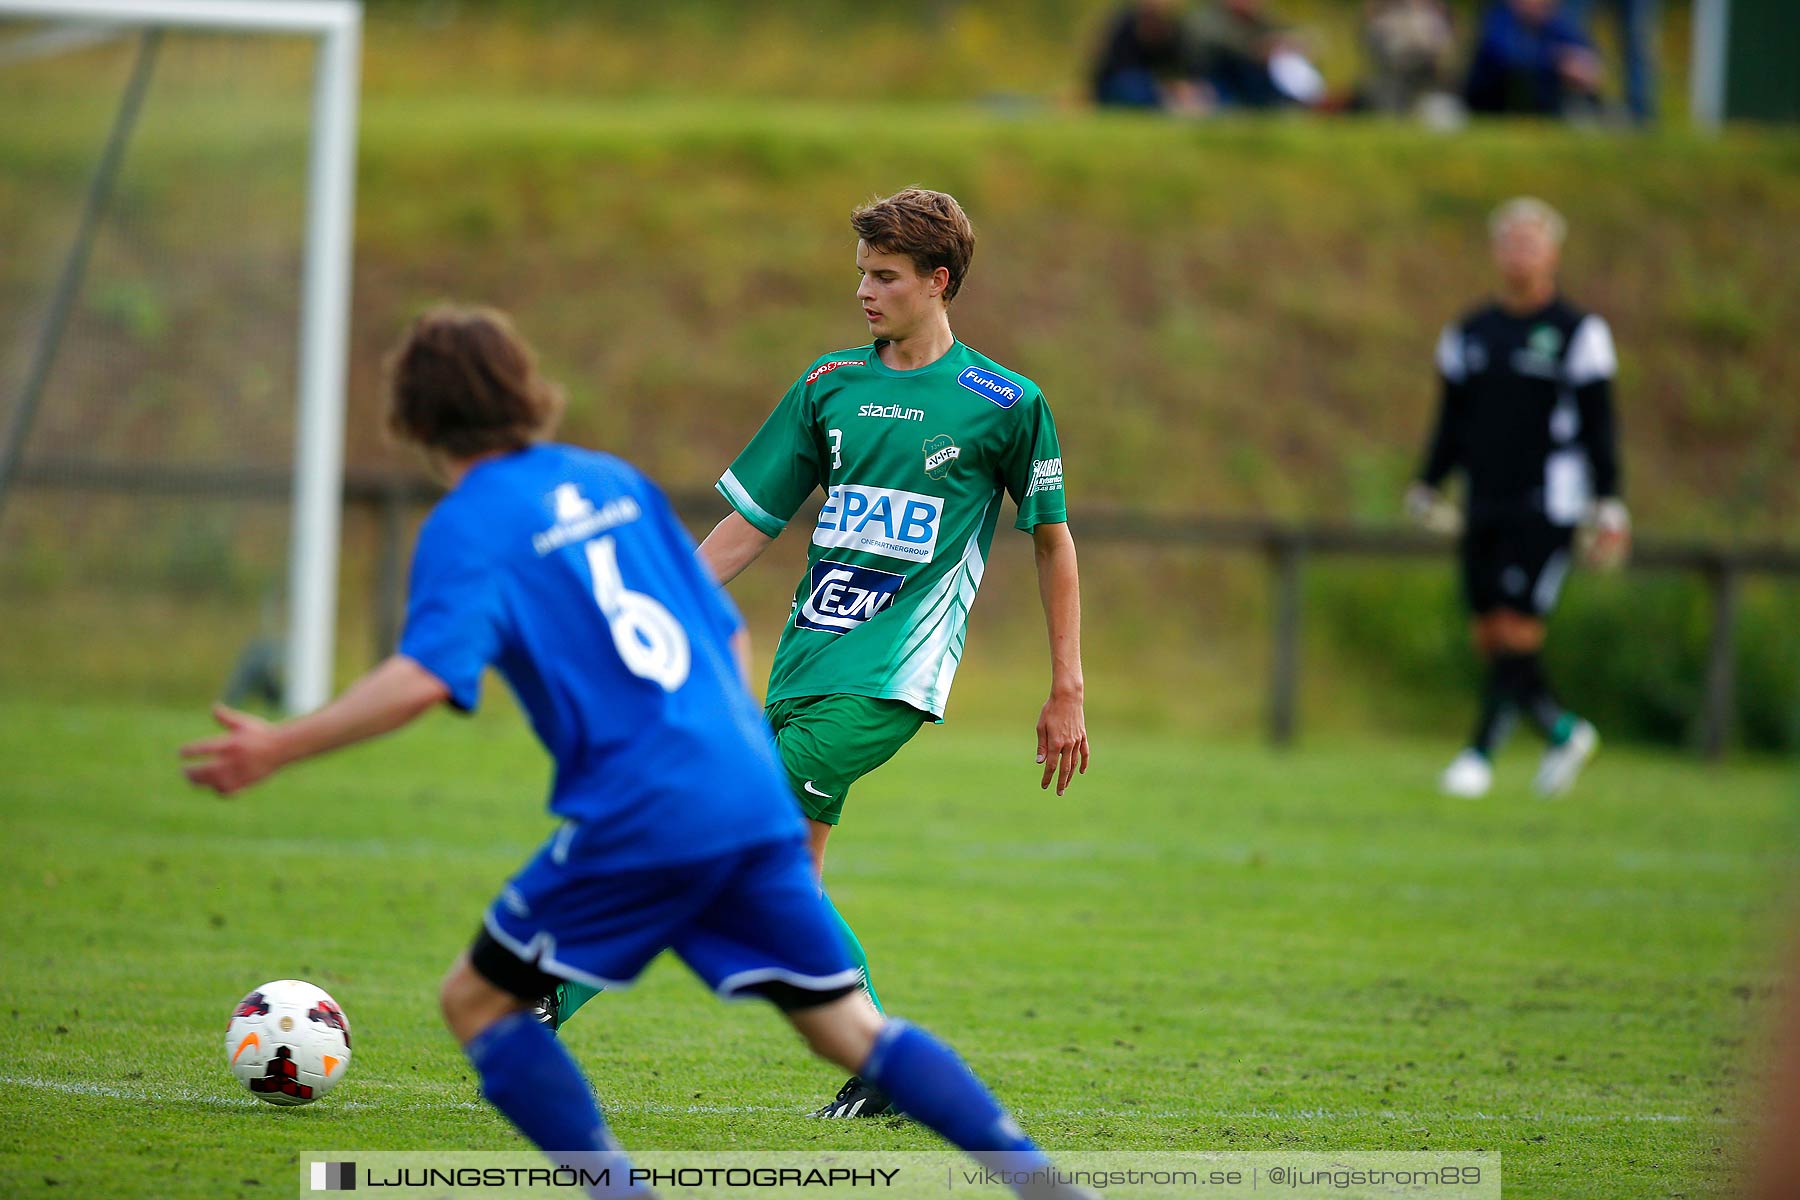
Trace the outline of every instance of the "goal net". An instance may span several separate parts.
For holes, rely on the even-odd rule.
[[[314,707],[330,694],[336,638],[344,375],[360,5],[349,0],[0,0],[0,111],[25,116],[0,128],[0,558],[0,695],[73,698],[105,695],[187,702],[223,693],[278,698],[290,711]]]

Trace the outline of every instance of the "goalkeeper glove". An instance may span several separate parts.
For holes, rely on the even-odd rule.
[[[1592,509],[1587,527],[1584,531],[1584,557],[1592,566],[1605,570],[1616,569],[1623,565],[1629,553],[1631,541],[1631,521],[1629,512],[1622,500],[1615,497],[1606,497],[1597,502]]]
[[[1404,495],[1404,508],[1409,518],[1427,530],[1438,534],[1453,535],[1460,533],[1462,526],[1461,513],[1435,489],[1421,482],[1414,482]]]

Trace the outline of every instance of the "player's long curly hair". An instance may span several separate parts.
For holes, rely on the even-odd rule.
[[[519,449],[551,435],[564,409],[562,391],[538,372],[534,353],[503,312],[487,307],[440,306],[419,315],[387,361],[389,383],[386,422],[391,433],[405,441],[458,458]]]

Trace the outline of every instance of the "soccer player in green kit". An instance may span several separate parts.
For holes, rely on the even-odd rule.
[[[807,818],[815,864],[823,871],[825,846],[853,783],[891,758],[928,721],[941,721],[1005,493],[1017,504],[1016,528],[1031,533],[1050,646],[1051,686],[1036,727],[1040,785],[1061,793],[1090,760],[1084,717],[1077,561],[1066,519],[1062,457],[1049,408],[1036,384],[965,346],[952,335],[948,312],[973,258],[974,230],[956,199],[942,192],[908,189],[855,210],[857,297],[873,342],[823,356],[804,371],[716,486],[733,508],[697,552],[721,583],[727,583],[760,555],[817,487],[828,495],[810,539],[809,560],[775,656],[764,708],[793,790]],[[853,1076],[817,1117],[878,1116],[891,1109],[885,1094]],[[843,933],[861,969],[868,999],[879,1009],[861,944],[846,922]],[[559,998],[557,1023],[590,994],[572,986]]]

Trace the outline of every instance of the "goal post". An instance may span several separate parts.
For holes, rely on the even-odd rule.
[[[343,473],[345,388],[350,305],[356,139],[362,12],[361,0],[0,0],[0,19],[41,20],[119,30],[179,29],[202,32],[286,34],[316,38],[299,304],[296,415],[283,704],[291,712],[307,711],[327,701],[332,691]]]

